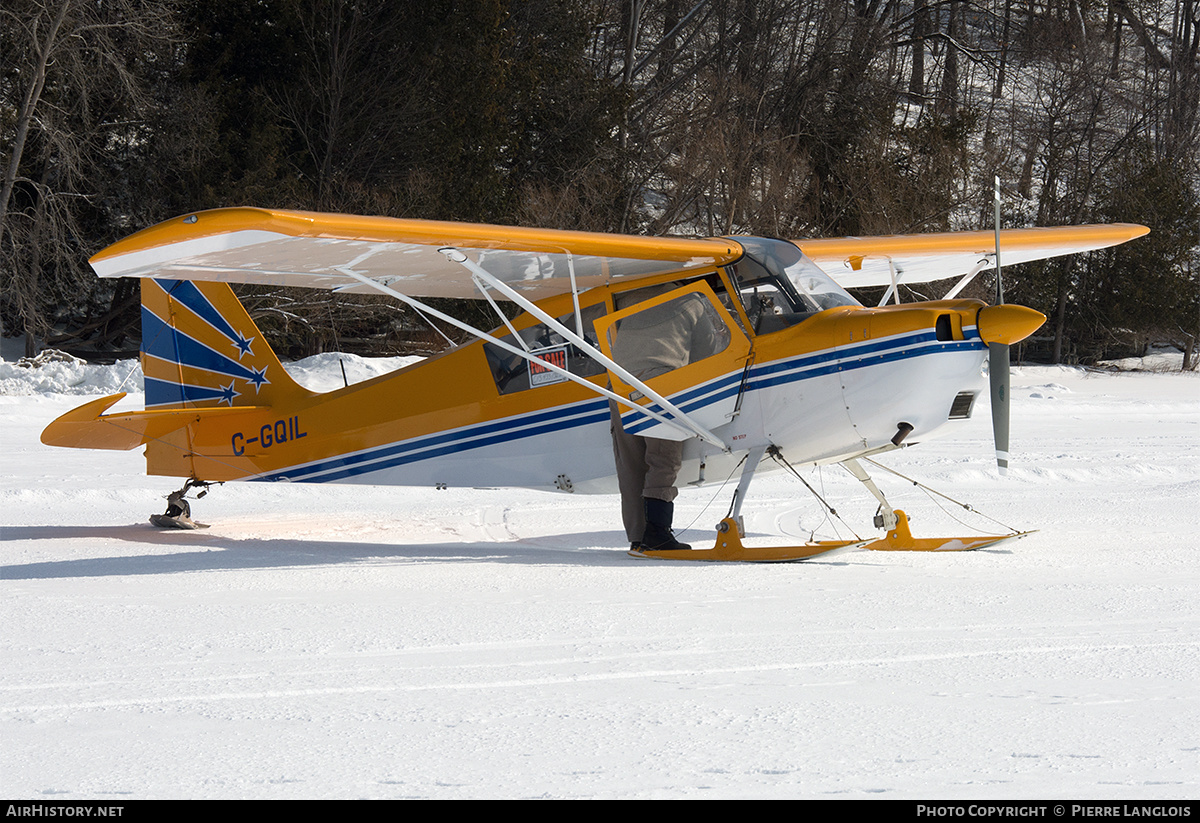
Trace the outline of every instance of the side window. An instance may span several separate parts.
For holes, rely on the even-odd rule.
[[[659,295],[698,281],[694,279],[687,281],[670,282],[619,293],[614,296],[615,309],[619,311]],[[722,277],[715,272],[701,278],[712,290],[714,294],[742,332],[746,333],[740,313],[735,306],[736,298],[730,294]]]
[[[787,297],[776,285],[768,280],[748,284],[740,289],[744,307],[756,334],[768,333],[791,324],[786,322],[786,318],[793,318],[796,313]]]
[[[532,353],[581,377],[590,377],[605,373],[604,367],[585,355],[546,324],[537,324],[518,331],[522,342],[517,342],[511,334],[500,336],[505,342],[520,347],[522,343]],[[489,367],[499,392],[503,395],[567,381],[563,376],[490,343],[484,343],[484,349]],[[594,346],[598,343],[594,327],[595,321],[605,314],[606,306],[601,303],[582,308],[584,339]],[[576,324],[574,312],[557,318],[565,327],[575,330]]]

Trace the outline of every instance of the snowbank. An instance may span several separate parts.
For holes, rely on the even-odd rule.
[[[92,365],[68,355],[56,357],[53,352],[44,352],[30,361],[23,359],[13,362],[6,360],[0,361],[0,396],[61,395],[105,395],[122,391],[132,393],[144,391],[141,368],[136,359],[120,361],[112,365]]]
[[[137,359],[120,361],[111,365],[93,365],[72,356],[47,350],[34,359],[17,358],[0,360],[0,396],[61,395],[104,395],[118,392],[139,393],[144,391],[143,376]],[[313,391],[324,392],[343,387],[343,365],[345,370],[345,380],[352,384],[419,362],[421,357],[366,358],[350,354],[326,353],[283,365],[297,382]]]

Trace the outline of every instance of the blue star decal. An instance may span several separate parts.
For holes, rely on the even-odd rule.
[[[240,396],[240,393],[235,391],[234,386],[234,381],[231,380],[230,385],[220,387],[221,391],[220,402],[233,406],[233,398]]]
[[[232,344],[239,350],[239,361],[246,354],[253,356],[253,352],[251,348],[253,337],[248,338],[243,336],[240,332],[235,332],[237,338]]]
[[[266,365],[260,369],[251,369],[252,375],[246,378],[246,379],[253,384],[257,393],[262,385],[270,382],[265,377]]]

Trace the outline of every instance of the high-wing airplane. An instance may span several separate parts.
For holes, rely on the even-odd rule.
[[[144,445],[148,474],[186,478],[165,518],[177,524],[187,490],[230,481],[337,483],[451,487],[522,487],[569,493],[610,493],[617,490],[610,429],[610,402],[631,434],[684,441],[683,482],[716,482],[742,474],[713,549],[641,553],[686,560],[793,561],[855,546],[886,550],[972,549],[1008,538],[912,538],[903,511],[893,510],[861,465],[864,459],[969,419],[991,371],[998,466],[1007,467],[1007,347],[1034,332],[1046,319],[1033,309],[955,297],[974,275],[996,266],[998,247],[1008,264],[1116,245],[1149,231],[1129,224],[901,236],[790,241],[757,237],[659,238],[233,207],[189,214],[140,231],[100,252],[89,261],[100,277],[141,277],[145,410],[105,414],[124,394],[97,399],[60,417],[42,432],[46,445],[128,450]],[[309,392],[289,376],[235,296],[228,283],[310,287],[350,293],[381,292],[472,335],[474,340],[395,372],[326,393]],[[878,499],[883,538],[762,548],[744,546],[740,510],[753,474],[779,467],[841,463]],[[646,379],[628,369],[628,342],[686,307],[707,324],[703,343],[693,345],[681,365]],[[491,331],[475,328],[422,302],[437,297],[483,299],[495,307],[498,326]],[[942,300],[898,304],[899,285],[960,277]],[[888,286],[880,306],[865,308],[845,288]],[[524,312],[511,321],[495,301],[514,302]]]

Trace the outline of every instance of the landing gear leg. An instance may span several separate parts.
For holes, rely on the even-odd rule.
[[[871,493],[879,502],[880,506],[875,517],[875,527],[891,530],[896,528],[900,518],[904,516],[903,512],[897,513],[890,505],[882,493],[867,473],[855,459],[849,459],[842,462],[843,466],[857,479],[864,484]]]
[[[203,524],[192,520],[190,506],[185,496],[188,491],[193,488],[202,488],[196,498],[201,498],[207,494],[207,488],[210,484],[203,481],[189,479],[182,488],[170,493],[167,497],[167,507],[165,513],[161,515],[151,515],[150,519],[151,523],[161,528],[190,529],[208,528],[208,524]]]
[[[748,487],[762,458],[766,452],[765,446],[750,450],[748,454],[739,484],[735,491],[728,515],[718,526],[718,532],[723,534],[735,529],[739,538],[745,535],[744,524],[740,512],[747,493]]]
[[[866,545],[866,549],[877,551],[968,551],[998,544],[1005,541],[1024,537],[1032,532],[1015,532],[1005,535],[940,538],[913,538],[907,516],[902,510],[894,510],[863,468],[854,458],[842,462],[849,472],[864,484],[880,504],[874,523],[877,528],[885,529],[885,536]]]

